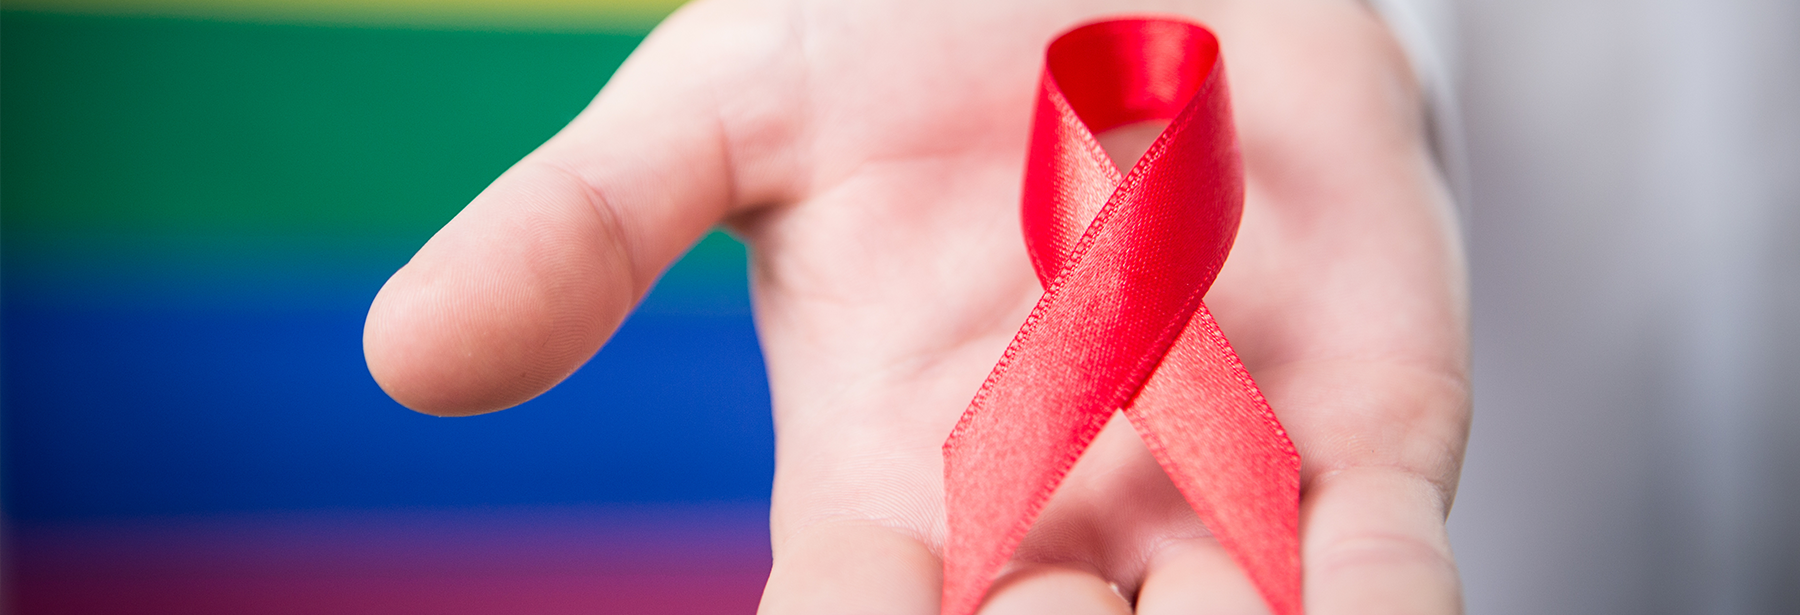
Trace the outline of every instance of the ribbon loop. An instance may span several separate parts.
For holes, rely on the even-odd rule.
[[[1115,411],[1124,410],[1186,499],[1258,586],[1277,615],[1299,614],[1298,458],[1281,427],[1201,301],[1232,246],[1243,202],[1243,180],[1216,37],[1197,24],[1161,19],[1123,19],[1073,29],[1050,45],[1037,106],[1024,190],[1023,221],[1029,253],[1047,290],[945,443],[946,503],[950,533],[945,555],[944,614],[969,615],[976,607],[1063,477]],[[1171,123],[1122,178],[1093,133],[1135,122],[1169,119]]]

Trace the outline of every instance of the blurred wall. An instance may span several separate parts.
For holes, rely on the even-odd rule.
[[[571,30],[451,20],[296,23],[230,15],[218,20],[137,14],[17,11],[10,2],[0,21],[0,135],[0,396],[5,514],[20,525],[271,511],[766,501],[772,473],[773,437],[762,365],[749,312],[743,247],[724,235],[712,235],[673,268],[603,352],[562,387],[513,411],[462,419],[440,419],[409,412],[386,397],[369,377],[361,353],[361,320],[381,283],[488,182],[576,115],[643,36],[628,21],[615,32],[587,23]]]
[[[1471,170],[1476,402],[1473,436],[1451,525],[1473,615],[1531,614],[1791,613],[1800,600],[1800,382],[1800,4],[1787,0],[1470,0],[1460,3],[1462,101]]]

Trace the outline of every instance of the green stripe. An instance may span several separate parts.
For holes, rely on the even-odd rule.
[[[490,181],[578,114],[642,36],[596,32],[490,32],[307,26],[6,11],[0,22],[0,245],[8,288],[55,286],[94,296],[158,288],[208,301],[200,287],[232,294],[249,286],[346,280],[372,289]],[[708,297],[719,284],[743,285],[743,247],[717,233],[693,252],[663,290]]]
[[[213,20],[322,25],[326,24],[389,27],[393,26],[485,30],[590,30],[638,32],[646,31],[680,5],[684,0],[7,0],[7,10],[92,15],[174,17]]]
[[[6,234],[271,235],[397,235],[420,238],[439,226],[497,175],[577,115],[641,37],[601,33],[496,33],[306,27],[179,20],[8,13],[0,21],[0,111],[0,166]]]

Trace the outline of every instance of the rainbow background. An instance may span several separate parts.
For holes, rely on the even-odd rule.
[[[676,2],[508,0],[20,0],[0,5],[0,436],[9,613],[383,613],[749,613],[768,569],[766,511],[774,451],[766,384],[748,306],[743,246],[716,232],[677,264],[601,353],[560,388],[514,410],[474,418],[438,419],[410,412],[385,397],[366,372],[359,342],[366,307],[387,276],[493,178],[575,116],[646,33]]]

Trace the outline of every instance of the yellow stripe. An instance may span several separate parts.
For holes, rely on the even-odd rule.
[[[621,30],[647,31],[686,0],[7,0],[0,6],[7,10],[108,15],[182,17],[238,21],[473,29]]]

